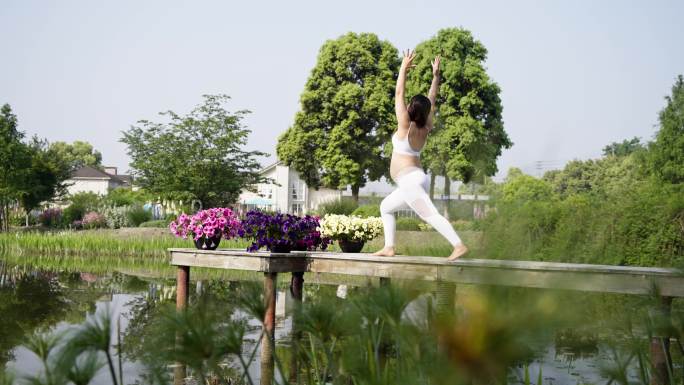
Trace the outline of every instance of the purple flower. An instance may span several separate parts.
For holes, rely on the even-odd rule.
[[[332,241],[326,238],[321,238],[316,229],[319,225],[318,218],[310,216],[300,217],[288,214],[277,213],[271,214],[267,214],[260,211],[248,211],[242,221],[242,227],[238,232],[241,237],[247,238],[252,240],[252,244],[248,247],[247,251],[255,251],[262,247],[271,250],[275,246],[288,246],[296,250],[314,250],[318,247],[325,250],[330,242]]]

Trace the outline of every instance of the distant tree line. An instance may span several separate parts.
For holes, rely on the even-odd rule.
[[[75,169],[84,165],[101,167],[101,154],[93,149],[89,143],[77,141],[72,144],[61,142],[48,143],[45,139],[41,139],[35,136],[25,141],[25,133],[18,129],[18,120],[9,105],[5,103],[0,110],[0,177],[0,231],[6,231],[9,227],[9,210],[11,205],[19,203],[27,215],[43,203],[62,197],[66,192],[66,181]]]
[[[647,142],[634,138],[610,144],[603,149],[603,158],[571,161],[561,170],[548,171],[541,179],[523,173],[518,169],[511,169],[504,183],[489,183],[481,186],[480,192],[491,194],[495,208],[480,225],[483,232],[484,255],[491,258],[529,259],[614,264],[619,265],[684,266],[684,78],[679,76],[666,99],[666,104],[659,114],[659,126],[653,141]]]

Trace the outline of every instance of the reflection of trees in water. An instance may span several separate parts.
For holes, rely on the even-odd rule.
[[[0,338],[0,362],[5,363],[12,358],[12,348],[21,343],[25,334],[31,333],[39,327],[49,327],[55,324],[63,318],[67,311],[67,303],[54,273],[36,271],[26,272],[6,268],[3,263],[0,290]]]
[[[83,322],[87,313],[94,313],[98,299],[105,295],[124,292],[141,291],[147,289],[148,283],[135,277],[117,273],[106,275],[97,275],[75,272],[60,272],[36,269],[28,265],[16,265],[12,266],[0,261],[0,333],[0,366],[13,359],[12,350],[23,342],[25,337],[40,329],[49,329],[61,321],[73,324],[79,324]]]
[[[158,351],[150,348],[156,344],[151,340],[167,333],[164,329],[164,316],[175,312],[175,282],[156,281],[158,282],[148,282],[146,295],[137,297],[128,303],[130,310],[126,316],[129,321],[123,339],[124,354],[127,360],[146,362],[144,363],[159,362]],[[215,280],[195,282],[195,290],[190,293],[190,303],[202,302],[205,309],[226,319],[230,319],[234,312],[234,308],[231,302],[235,297],[235,292],[240,288],[240,283],[215,279]]]

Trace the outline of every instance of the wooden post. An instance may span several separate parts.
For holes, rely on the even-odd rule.
[[[178,266],[177,271],[177,280],[176,284],[177,288],[176,299],[176,307],[179,312],[183,311],[187,308],[188,300],[188,292],[190,272],[190,266]],[[182,385],[187,375],[186,367],[177,362],[174,368],[174,385]]]
[[[650,342],[650,352],[652,368],[652,374],[650,382],[651,385],[663,385],[670,384],[670,374],[673,369],[672,364],[672,360],[670,352],[670,335],[664,335],[662,336],[653,336]],[[657,318],[663,317],[659,322],[670,322],[672,297],[661,297],[659,305],[655,312]]]
[[[263,334],[261,344],[261,368],[260,385],[271,385],[274,378],[274,364],[275,342],[275,313],[276,291],[277,273],[267,273],[264,273],[264,295],[265,313],[263,323]]]
[[[292,316],[291,350],[289,381],[292,383],[298,383],[298,364],[299,346],[302,334],[298,323],[298,312],[299,312],[303,297],[304,272],[293,272],[291,280],[291,293],[294,300],[294,310]]]

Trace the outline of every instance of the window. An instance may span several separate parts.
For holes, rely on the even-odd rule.
[[[300,203],[293,203],[291,207],[291,214],[298,215],[302,215],[303,213],[303,205]]]
[[[294,180],[296,181],[293,181],[290,188],[292,197],[292,200],[297,200],[301,201],[304,200],[304,189],[305,185],[303,181],[299,180]]]
[[[258,188],[258,195],[259,195],[267,199],[272,199],[272,194],[273,190],[271,186],[269,185],[259,185]]]

